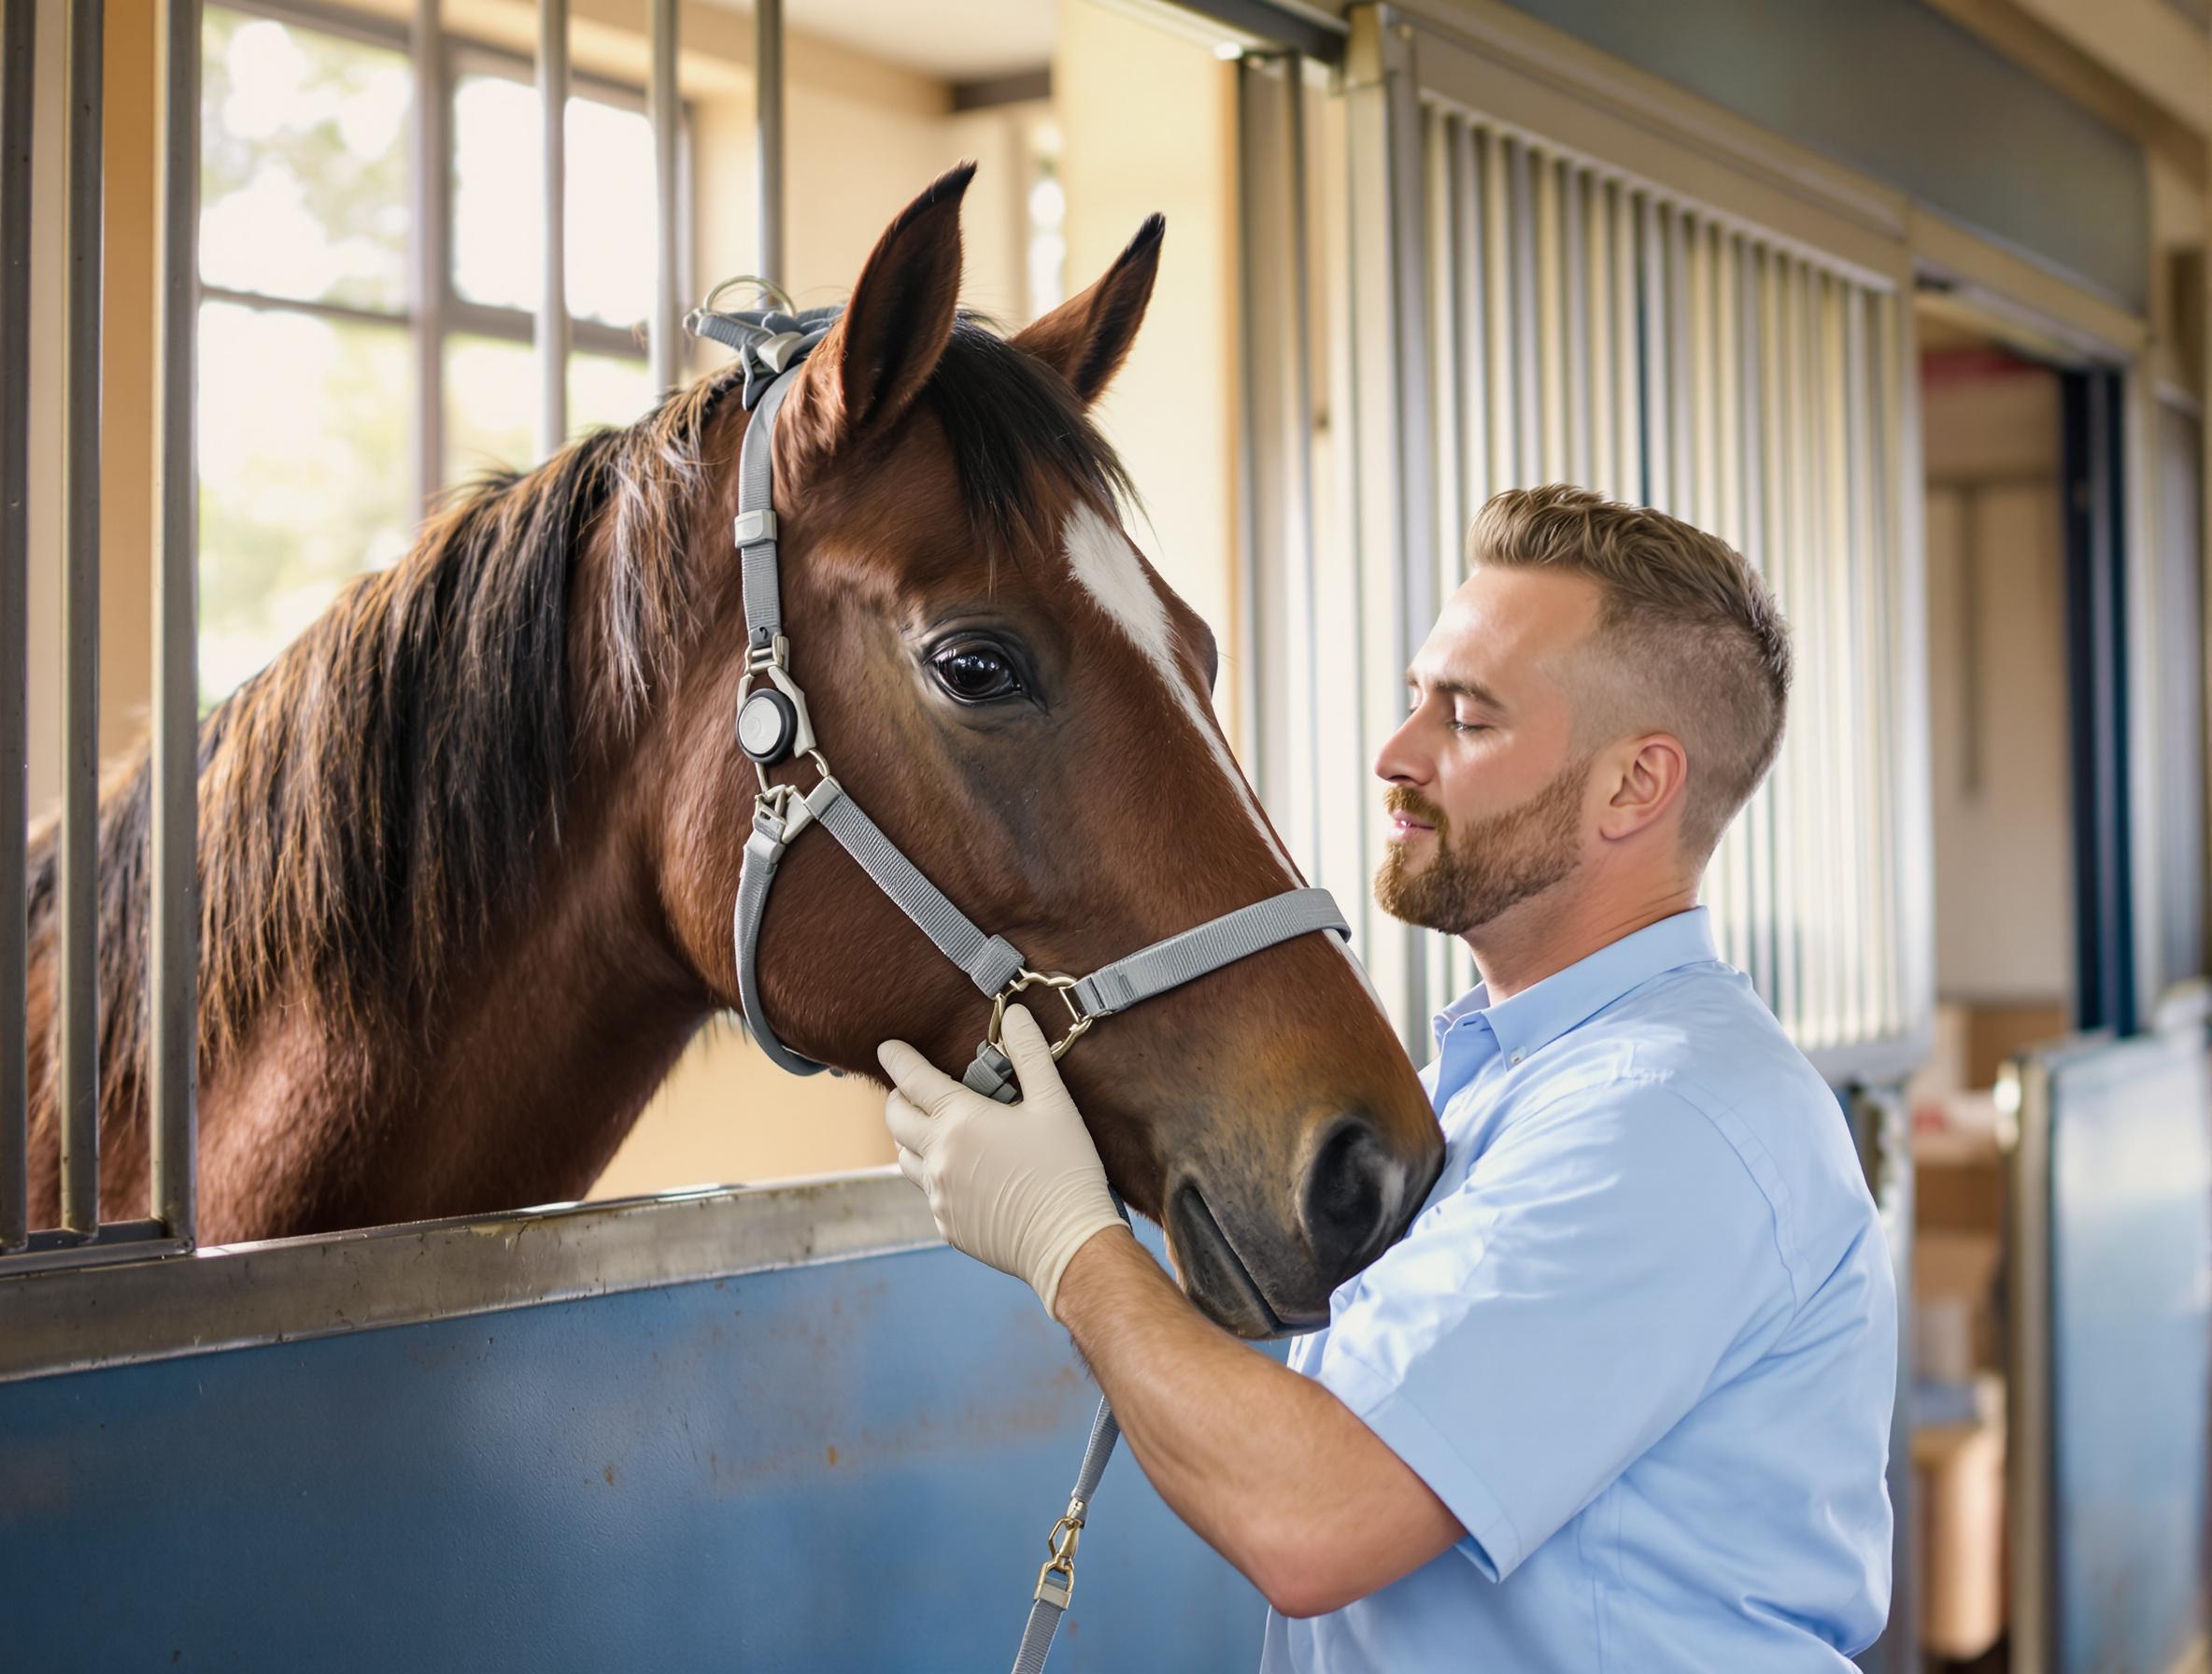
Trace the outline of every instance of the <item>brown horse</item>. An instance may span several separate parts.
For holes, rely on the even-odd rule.
[[[730,924],[755,779],[731,733],[745,629],[731,527],[745,414],[728,371],[674,395],[639,425],[582,439],[531,474],[488,481],[429,523],[404,562],[355,583],[307,632],[209,717],[200,734],[201,1227],[211,1243],[490,1210],[583,1195],[702,1021],[738,1001]],[[831,335],[804,365],[775,432],[775,495],[795,668],[839,778],[954,901],[1044,967],[1080,972],[1301,881],[1228,754],[1211,709],[1213,636],[1133,549],[1113,514],[1122,472],[1086,416],[1140,327],[1160,251],[1156,217],[1093,288],[1006,341],[957,311],[964,167],[939,179],[884,233]],[[1213,1316],[1249,1334],[1323,1316],[1328,1291],[1398,1232],[1440,1163],[1440,1137],[1420,1085],[1357,968],[1333,936],[1306,934],[1094,1028],[1063,1065],[1113,1179],[1136,1209],[1165,1221],[1187,1288]],[[796,843],[768,913],[759,956],[769,1017],[795,1050],[866,1075],[878,1040],[902,1036],[956,1071],[973,1052],[988,1006],[830,840]],[[148,772],[143,751],[105,791],[101,810],[102,1192],[109,1216],[136,1213],[146,1189]],[[31,855],[33,1211],[55,1213],[55,850],[42,830]]]

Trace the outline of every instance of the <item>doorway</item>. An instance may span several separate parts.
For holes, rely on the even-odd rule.
[[[2068,549],[2089,519],[2069,515],[2070,453],[2091,438],[2077,376],[2025,357],[1955,315],[1922,305],[1920,323],[1936,1002],[1933,1056],[1907,1087],[1916,1174],[1910,1412],[1914,1474],[1910,1549],[1924,1666],[1942,1674],[2005,1667],[2008,1603],[2005,1255],[2006,1162],[1997,1085],[2001,1065],[2029,1045],[2066,1034],[2083,1009],[2083,929],[2075,907],[2085,846],[2076,790],[2083,742],[2075,726]]]

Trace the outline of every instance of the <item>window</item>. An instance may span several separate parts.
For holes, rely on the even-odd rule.
[[[349,579],[403,557],[421,509],[415,444],[422,402],[440,403],[441,487],[535,460],[537,379],[533,346],[541,247],[539,108],[529,63],[468,43],[445,41],[436,92],[449,116],[449,268],[427,322],[410,300],[416,248],[411,184],[419,84],[404,31],[380,19],[317,11],[314,21],[210,5],[205,11],[200,314],[201,684],[203,704],[218,702],[313,619]],[[572,342],[568,376],[571,433],[636,418],[654,398],[642,323],[652,310],[654,234],[650,131],[640,94],[576,76],[566,113],[568,220],[567,280]],[[437,332],[442,389],[419,389],[416,334]]]

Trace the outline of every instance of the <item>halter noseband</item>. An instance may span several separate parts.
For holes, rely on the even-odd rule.
[[[773,423],[801,363],[830,332],[840,309],[714,311],[718,289],[685,320],[688,330],[735,349],[743,364],[743,404],[755,414],[743,438],[735,538],[741,559],[748,652],[734,720],[739,745],[755,766],[759,787],[741,872],[733,930],[744,1018],[755,1041],[777,1067],[800,1075],[828,1067],[794,1053],[777,1038],[766,1015],[756,970],[759,936],[777,867],[789,844],[811,823],[829,830],[878,886],[993,1002],[986,1036],[962,1077],[965,1085],[1000,1101],[1014,1102],[1017,1090],[1012,1062],[1000,1048],[1000,1026],[1007,1001],[1034,984],[1051,986],[1069,1006],[1071,1027],[1051,1050],[1056,1060],[1098,1020],[1300,934],[1329,929],[1350,940],[1349,926],[1326,888],[1292,889],[1178,933],[1081,978],[1030,970],[1019,950],[979,929],[907,858],[838,783],[816,745],[803,693],[789,673],[789,643],[783,631],[772,482]],[[811,758],[820,776],[810,790],[770,782],[768,769],[798,755]]]

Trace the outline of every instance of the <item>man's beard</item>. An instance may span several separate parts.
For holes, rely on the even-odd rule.
[[[1409,787],[1393,787],[1384,799],[1387,810],[1432,826],[1435,852],[1419,871],[1409,870],[1408,844],[1393,842],[1374,878],[1374,897],[1382,909],[1405,923],[1463,936],[1489,923],[1512,907],[1569,878],[1581,865],[1581,813],[1590,762],[1587,757],[1571,764],[1524,803],[1480,820],[1456,836],[1442,812]]]

